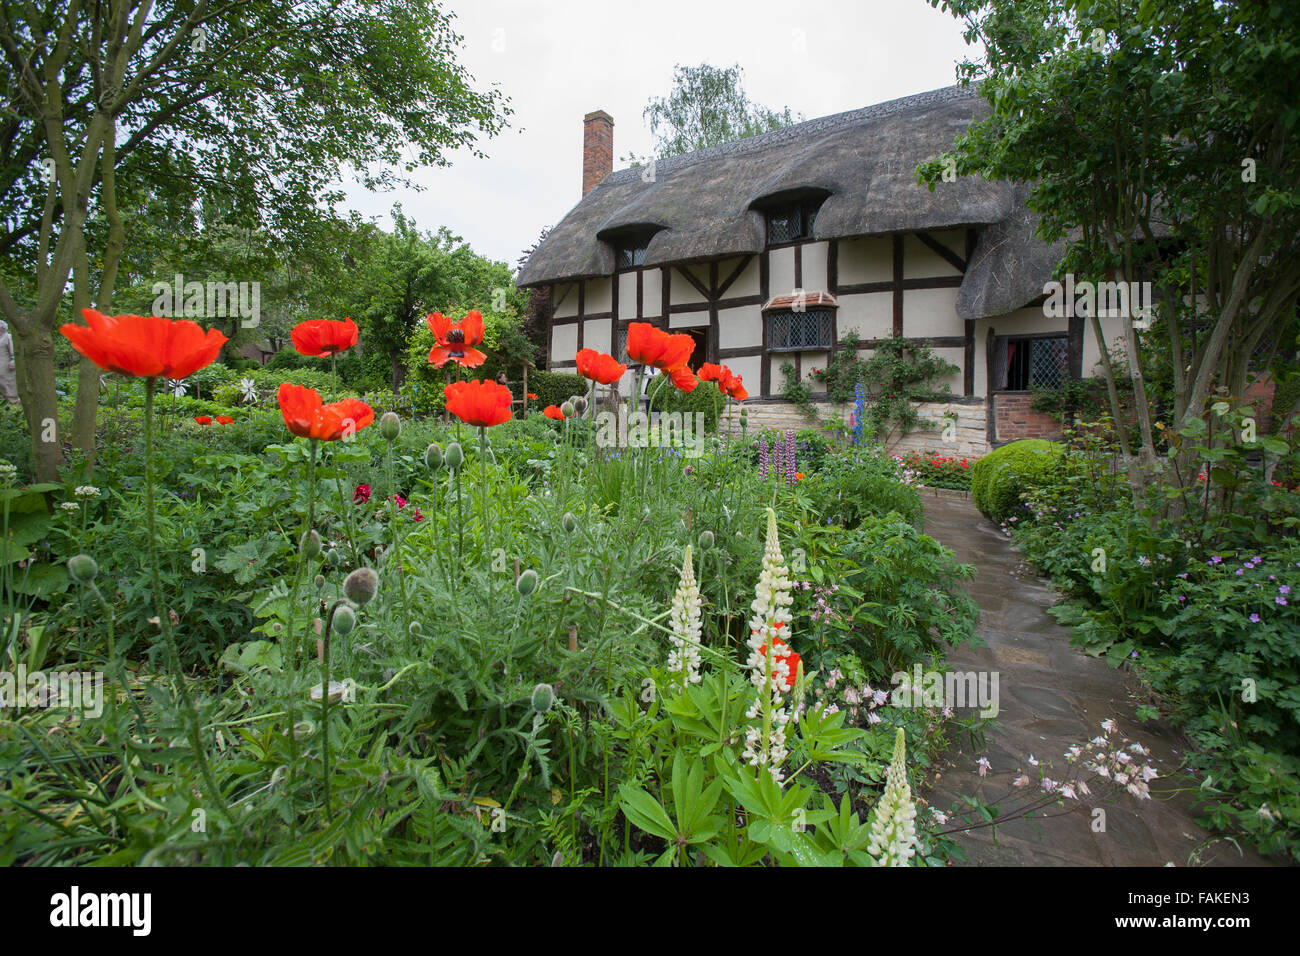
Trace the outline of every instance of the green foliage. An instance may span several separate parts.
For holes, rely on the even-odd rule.
[[[653,410],[686,414],[703,413],[706,430],[716,431],[719,417],[727,402],[726,398],[713,382],[700,382],[689,394],[673,386],[670,376],[659,374],[649,388]]]
[[[1224,445],[1212,441],[1215,432],[1240,435],[1244,412],[1225,403],[1206,420],[1196,419],[1170,441],[1191,443],[1193,456],[1211,462],[1190,496],[1174,483],[1160,491],[1178,504],[1178,518],[1163,517],[1159,497],[1138,510],[1124,478],[1108,466],[1114,448],[1100,431],[1081,430],[1026,495],[1026,507],[1008,519],[1020,549],[1071,598],[1051,611],[1072,629],[1072,642],[1113,664],[1135,667],[1155,693],[1160,713],[1177,723],[1198,745],[1187,756],[1189,766],[1209,781],[1197,792],[1210,826],[1243,831],[1263,850],[1300,858],[1300,809],[1295,798],[1300,775],[1294,755],[1300,747],[1300,671],[1297,667],[1300,604],[1290,599],[1300,588],[1300,553],[1294,531],[1300,524],[1300,493],[1264,479],[1259,453],[1280,454],[1279,471],[1292,467],[1297,454],[1275,438]]]
[[[987,454],[972,467],[970,479],[972,499],[981,512],[992,520],[1001,521],[1011,516],[1021,505],[1025,494],[1046,477],[1050,476],[1057,465],[1060,448],[1059,444],[1040,439],[1026,439],[1008,444]]]
[[[747,460],[725,451],[707,452],[686,472],[675,449],[601,449],[581,420],[560,426],[537,415],[490,429],[485,457],[472,430],[431,420],[406,421],[391,447],[374,427],[317,449],[289,437],[268,394],[226,426],[198,426],[188,414],[210,399],[160,397],[157,515],[163,601],[175,618],[182,672],[197,703],[206,763],[235,820],[224,819],[182,726],[186,719],[156,624],[145,547],[138,386],[127,385],[103,411],[108,436],[95,475],[100,493],[78,510],[45,511],[37,490],[14,494],[13,542],[33,569],[60,569],[74,552],[96,557],[100,590],[76,587],[63,594],[6,590],[21,617],[19,651],[54,667],[100,670],[132,693],[106,693],[102,720],[67,723],[66,712],[27,708],[10,714],[0,748],[0,860],[7,863],[212,864],[395,863],[449,865],[676,861],[700,864],[865,864],[866,827],[851,807],[874,802],[892,742],[862,714],[808,714],[791,732],[790,782],[779,792],[753,777],[738,758],[750,685],[732,646],[744,631],[762,552],[762,506],[773,499]],[[972,618],[949,555],[897,514],[857,512],[853,530],[826,523],[836,492],[781,488],[782,534],[849,623],[791,634],[811,663],[832,650],[862,658],[853,673],[876,676],[967,639]],[[715,533],[698,564],[710,678],[680,697],[659,668],[667,649],[663,626],[684,546],[697,543],[702,529]],[[331,678],[353,687],[326,712],[309,690],[323,679],[312,641],[356,568],[372,568],[380,581],[375,599],[350,609],[356,627],[331,639]],[[917,781],[947,740],[940,714],[911,709],[895,716],[910,734]],[[432,441],[464,447],[463,469],[429,471],[423,450]],[[890,502],[888,459],[862,460],[877,510]],[[808,452],[848,490],[852,463],[810,441]],[[322,553],[304,558],[297,548],[312,491]],[[542,375],[559,399],[581,390],[570,377]],[[513,585],[515,568],[537,572],[526,595]],[[552,707],[534,706],[539,683],[553,687]],[[923,862],[940,863],[939,848],[923,835]],[[204,376],[204,391],[221,389],[229,371]],[[97,782],[114,774],[126,787],[106,794]],[[73,497],[71,483],[49,491],[58,503]],[[662,692],[644,699],[647,676]],[[190,828],[202,810],[207,828]]]

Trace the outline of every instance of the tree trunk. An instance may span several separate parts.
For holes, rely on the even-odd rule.
[[[58,427],[58,405],[54,380],[52,318],[28,314],[23,322],[14,323],[13,331],[18,389],[28,426],[33,457],[36,482],[57,481],[59,468],[64,460]]]

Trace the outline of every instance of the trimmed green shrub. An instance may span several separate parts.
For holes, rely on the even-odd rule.
[[[590,384],[588,380],[577,374],[552,372],[541,370],[529,371],[528,382],[528,391],[535,394],[539,397],[529,402],[530,409],[534,407],[543,408],[551,404],[559,405],[574,395],[587,395]]]
[[[685,414],[704,413],[706,428],[710,431],[715,430],[720,412],[727,401],[715,384],[701,381],[691,393],[684,392],[673,385],[669,375],[659,375],[650,386],[650,393],[653,398],[653,411],[678,412]]]
[[[981,458],[971,470],[971,490],[974,503],[985,516],[995,521],[1003,521],[1021,504],[1024,493],[1031,489],[1039,478],[1047,476],[1056,468],[1060,452],[1060,445],[1043,439],[1026,439],[1008,444]]]

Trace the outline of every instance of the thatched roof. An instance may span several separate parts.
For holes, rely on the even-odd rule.
[[[645,265],[667,265],[763,251],[765,239],[764,219],[754,205],[781,195],[828,194],[815,219],[815,238],[820,240],[950,228],[983,227],[979,243],[957,305],[963,318],[1009,311],[1040,295],[1060,255],[1033,238],[1022,191],[1009,184],[967,177],[929,189],[916,183],[916,166],[946,150],[973,119],[986,115],[988,107],[974,90],[949,87],[807,122],[657,162],[652,171],[634,167],[609,174],[549,233],[521,270],[518,282],[525,286],[612,275],[615,270],[611,237],[621,230],[657,228],[646,252]]]

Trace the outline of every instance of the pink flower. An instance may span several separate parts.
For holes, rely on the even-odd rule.
[[[367,484],[360,484],[356,486],[353,500],[355,504],[369,502],[371,494],[371,486]]]
[[[977,762],[980,777],[985,777],[987,773],[991,768],[991,765],[986,757],[981,757]]]

